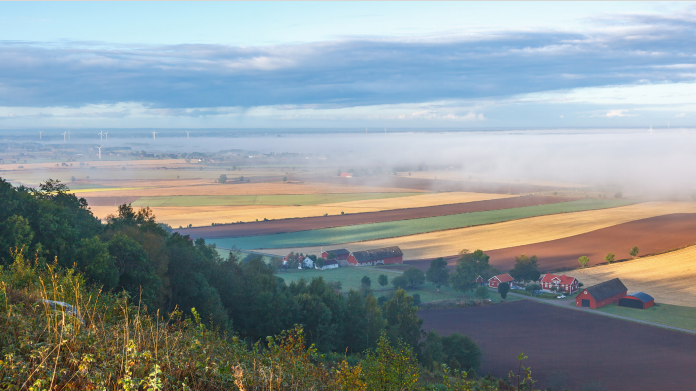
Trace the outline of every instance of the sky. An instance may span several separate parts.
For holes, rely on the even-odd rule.
[[[684,2],[173,2],[0,2],[0,128],[374,128],[454,129],[626,127],[631,128],[696,127],[696,4]]]

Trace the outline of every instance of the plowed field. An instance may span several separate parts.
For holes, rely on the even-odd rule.
[[[509,372],[518,368],[517,354],[523,353],[530,358],[522,363],[532,368],[533,377],[540,382],[534,388],[544,389],[552,372],[559,371],[566,372],[565,381],[558,389],[578,389],[589,382],[600,381],[608,391],[623,391],[690,390],[696,383],[696,375],[693,370],[696,348],[696,336],[689,334],[606,317],[585,312],[523,300],[509,303],[480,307],[419,311],[418,316],[424,320],[423,329],[437,331],[444,335],[456,332],[471,336],[483,351],[482,363],[478,374],[486,374],[490,371],[494,376],[506,378]]]
[[[473,212],[529,206],[571,201],[571,198],[530,196],[516,197],[433,206],[400,209],[376,212],[363,213],[282,220],[254,222],[243,224],[192,228],[179,230],[181,234],[189,234],[193,237],[216,238],[225,238],[273,234],[334,227],[411,219]],[[383,207],[407,206],[409,201],[426,201],[430,198],[435,199],[439,194],[384,200],[380,200]],[[474,198],[466,196],[483,196],[478,193],[443,193],[447,194],[463,194],[459,199]],[[365,209],[369,208],[370,202],[352,202],[356,205],[365,204]],[[445,201],[441,196],[436,198]],[[418,202],[421,206],[424,202]],[[446,198],[450,200],[455,198]]]
[[[626,223],[566,238],[546,242],[495,250],[486,253],[491,256],[490,263],[502,270],[508,270],[514,266],[515,256],[522,254],[538,256],[541,270],[549,270],[565,267],[579,267],[578,258],[583,255],[590,257],[590,265],[604,262],[605,255],[610,252],[614,253],[617,261],[630,258],[629,250],[634,246],[638,246],[642,255],[654,254],[682,247],[696,242],[696,213],[685,213],[660,216]]]
[[[344,248],[355,251],[392,246],[399,246],[404,253],[404,259],[412,260],[433,258],[458,254],[463,249],[475,250],[480,249],[487,251],[565,238],[624,223],[664,215],[678,213],[696,213],[696,203],[662,202],[649,202],[620,207],[536,217],[487,225],[427,233],[408,236],[329,246],[324,246],[324,249]],[[292,251],[300,251],[304,253],[316,253],[317,247],[266,250],[270,253],[284,255]]]
[[[587,286],[589,286],[618,277],[626,286],[630,292],[644,292],[654,297],[656,302],[691,307],[696,307],[696,286],[694,282],[696,278],[696,246],[691,246],[680,250],[618,263],[574,270],[572,274]]]

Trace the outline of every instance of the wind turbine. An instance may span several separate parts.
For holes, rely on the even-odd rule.
[[[67,133],[65,130],[63,134],[62,134],[64,137],[64,143],[66,141],[66,137]]]
[[[103,139],[103,133],[101,130],[99,134],[100,136],[100,141],[104,140]]]
[[[101,159],[101,149],[103,146],[103,145],[99,147],[98,146],[99,154],[99,159]]]
[[[366,129],[366,135],[367,133],[367,127]]]
[[[108,132],[105,132],[105,140],[108,140]]]
[[[156,139],[156,136],[155,136],[157,132],[153,131],[152,133],[153,135],[153,139]]]
[[[385,135],[387,133],[386,130],[386,126],[384,129]]]
[[[69,140],[70,138],[70,131],[67,132],[68,138]]]
[[[189,136],[190,131],[186,131],[187,135],[187,139],[191,138]]]
[[[40,135],[40,139],[42,139],[42,131],[39,131]]]
[[[649,134],[653,134],[654,132],[652,128],[652,126],[650,126],[650,128],[648,132]]]

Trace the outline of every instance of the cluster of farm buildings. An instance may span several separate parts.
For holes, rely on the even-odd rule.
[[[345,249],[339,249],[328,251],[323,251],[320,256],[324,259],[322,267],[318,265],[308,256],[299,262],[298,268],[315,268],[321,270],[336,268],[340,266],[371,266],[380,265],[399,264],[403,263],[403,251],[397,246],[383,248],[359,251],[351,252]],[[283,264],[287,264],[292,253],[283,258]]]

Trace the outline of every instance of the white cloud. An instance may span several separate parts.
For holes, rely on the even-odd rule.
[[[686,117],[686,113],[678,113],[680,114],[676,114],[675,117],[675,118],[679,118]]]
[[[620,117],[635,116],[635,114],[629,114],[627,113],[628,109],[619,109],[615,110],[611,110],[604,115],[605,116],[610,118],[615,117]]]

